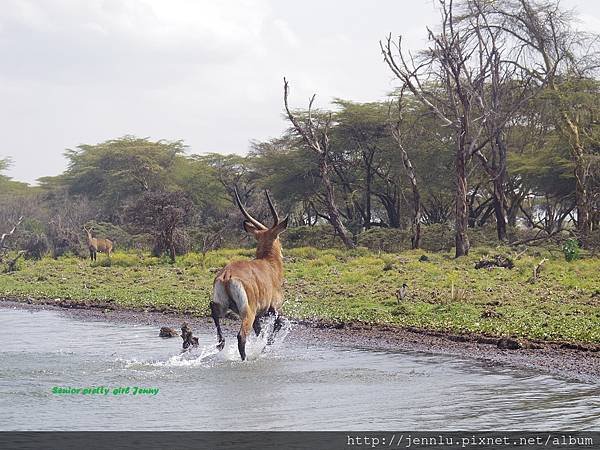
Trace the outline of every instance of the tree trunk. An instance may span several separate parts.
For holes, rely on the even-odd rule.
[[[501,130],[496,136],[495,142],[492,142],[493,146],[495,144],[497,152],[497,160],[494,165],[493,192],[493,203],[496,222],[496,226],[498,239],[502,242],[508,242],[507,231],[507,203],[505,191],[506,177],[507,155],[506,147]]]
[[[365,224],[364,229],[370,229],[372,220],[371,206],[372,184],[372,172],[370,166],[367,166],[366,171],[366,182],[365,205]]]
[[[467,185],[466,162],[466,148],[465,137],[466,133],[461,133],[458,139],[459,143],[455,158],[456,183],[455,202],[455,257],[465,256],[468,255],[470,246],[467,233],[468,225]]]
[[[491,216],[494,212],[494,207],[493,202],[492,200],[492,205],[488,206],[484,211],[480,218],[478,219],[477,224],[478,227],[481,227],[485,225]]]
[[[411,239],[411,245],[412,249],[416,249],[420,248],[421,238],[421,199],[416,177],[415,172],[407,153],[401,145],[400,147],[404,166],[408,174],[412,188],[413,198],[413,215],[411,229],[412,234]]]
[[[413,197],[413,215],[411,225],[411,248],[416,249],[420,248],[421,238],[421,228],[422,208],[420,192],[417,181],[414,168],[406,151],[402,144],[400,131],[398,127],[392,134],[398,145],[401,154],[403,165],[408,175],[411,185]]]
[[[389,194],[376,194],[386,211],[388,219],[388,223],[390,228],[400,228],[400,220],[399,209],[397,205],[397,197],[395,194],[392,198]]]
[[[176,258],[176,254],[174,238],[174,230],[168,230],[166,235],[168,239],[169,252],[170,260],[173,264],[175,262]]]
[[[412,224],[412,230],[411,245],[412,249],[419,249],[421,242],[421,211],[420,196],[418,192],[413,191],[413,195],[418,203],[416,203]]]
[[[493,204],[496,221],[497,237],[501,242],[505,242],[508,240],[507,235],[507,223],[506,202],[504,192],[504,183],[495,178],[494,183],[494,191]]]
[[[516,227],[517,223],[518,214],[520,209],[521,204],[525,197],[523,193],[516,193],[517,188],[512,187],[510,191],[511,192],[510,201],[507,197],[507,221],[508,225],[512,227]]]
[[[579,122],[563,110],[561,115],[563,123],[559,126],[570,142],[570,148],[571,158],[575,166],[574,172],[576,185],[575,189],[577,216],[577,228],[583,248],[587,245],[587,241],[589,236],[591,221],[591,214],[587,188],[588,180],[588,176],[585,164],[585,149],[581,140]],[[557,92],[560,91],[554,82],[551,87]]]
[[[319,164],[319,169],[321,177],[325,186],[327,209],[328,207],[329,220],[335,231],[340,237],[347,248],[356,248],[352,238],[352,237],[345,227],[341,220],[339,211],[335,203],[334,188],[329,176],[329,167],[325,156],[321,156]]]
[[[577,228],[583,246],[585,247],[591,230],[591,217],[587,186],[587,174],[582,156],[581,158],[575,158],[576,201],[577,213]]]

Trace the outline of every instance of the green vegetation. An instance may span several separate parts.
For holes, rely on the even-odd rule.
[[[580,254],[580,250],[578,241],[572,238],[565,241],[563,245],[563,251],[566,261],[570,262],[575,260],[579,258]]]
[[[519,256],[512,252],[515,269],[475,269],[474,265],[482,257],[509,253],[507,249],[476,248],[466,257],[454,260],[452,252],[427,253],[421,250],[407,251],[397,254],[375,253],[363,248],[351,250],[303,248],[285,249],[286,293],[285,315],[296,318],[321,319],[332,322],[357,321],[376,324],[387,324],[461,333],[470,332],[499,336],[516,336],[534,339],[592,343],[600,343],[600,258],[584,258],[568,263],[560,250],[531,250]],[[110,261],[103,255],[93,264],[77,257],[45,258],[40,261],[21,260],[18,272],[0,274],[0,296],[10,298],[59,299],[136,309],[171,310],[205,316],[215,271],[234,258],[252,258],[253,249],[232,250],[224,249],[203,254],[189,253],[171,264],[168,257],[154,258],[142,253],[115,253]],[[407,297],[399,304],[394,294],[404,281],[409,285]],[[531,280],[534,268],[543,258],[547,258],[536,281]]]

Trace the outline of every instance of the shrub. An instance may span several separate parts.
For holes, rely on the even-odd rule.
[[[24,251],[20,251],[15,254],[11,254],[7,255],[4,259],[5,265],[3,269],[3,273],[9,273],[18,271],[22,269],[21,258],[25,253]]]
[[[340,248],[344,246],[340,238],[334,235],[333,228],[329,225],[317,225],[315,226],[302,226],[288,229],[286,232],[281,235],[282,244],[284,248],[306,247],[325,248]]]
[[[181,229],[174,229],[172,239],[176,255],[185,255],[191,250],[191,241],[186,231]],[[156,237],[152,251],[152,255],[158,257],[169,254],[170,250],[170,244],[168,239],[166,239],[164,235],[161,234]]]
[[[589,234],[586,239],[586,245],[592,250],[593,254],[596,254],[599,250],[600,252],[600,229],[596,229],[589,233]]]
[[[313,259],[309,262],[310,267],[311,266],[317,267],[326,266],[330,266],[335,263],[338,259],[334,256],[336,255],[328,254],[323,254],[318,257],[319,258]]]
[[[22,248],[25,252],[24,257],[27,259],[41,260],[49,251],[50,247],[48,239],[44,233],[28,233],[28,236],[24,240]]]
[[[158,256],[168,252],[172,262],[175,262],[176,256],[187,253],[191,245],[189,237],[183,228],[191,221],[194,206],[188,195],[181,191],[147,191],[126,209],[128,220],[142,231],[152,234],[155,238],[154,243],[153,254]]]
[[[355,248],[347,251],[346,253],[352,258],[365,257],[371,255],[371,251],[367,248],[363,246],[359,246]]]
[[[113,266],[122,267],[133,267],[141,265],[142,262],[138,256],[134,254],[121,252],[117,252],[112,254],[110,258],[106,256],[98,257],[97,261],[93,262],[92,265],[94,267],[100,266],[101,267],[109,267]]]
[[[434,252],[445,251],[449,251],[455,246],[455,235],[453,227],[447,224],[432,224],[422,228],[421,248],[425,250]],[[469,230],[469,237],[472,230]]]
[[[309,260],[313,260],[319,258],[319,253],[316,248],[312,247],[297,247],[285,252],[287,256],[295,257]]]
[[[566,261],[570,262],[575,260],[580,257],[580,251],[579,242],[575,238],[570,238],[565,241],[562,248]]]
[[[53,258],[57,258],[68,254],[72,254],[81,257],[87,256],[87,249],[81,234],[70,229],[62,227],[60,223],[50,222],[48,229],[48,238]]]
[[[403,230],[395,228],[373,228],[360,234],[357,239],[357,243],[361,246],[365,247],[373,251],[377,251],[389,253],[398,252],[409,249],[411,248],[410,231],[408,230]]]

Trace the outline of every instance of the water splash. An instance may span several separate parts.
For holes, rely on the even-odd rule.
[[[235,335],[226,337],[226,344],[223,350],[219,351],[214,344],[199,347],[171,356],[166,360],[158,360],[142,361],[135,359],[117,359],[117,362],[123,362],[126,369],[142,369],[146,367],[190,367],[209,366],[216,363],[231,362],[241,362],[237,345],[237,339]],[[270,316],[263,319],[261,333],[257,336],[251,334],[248,338],[246,345],[247,361],[254,361],[271,354],[281,347],[292,328],[292,324],[288,319],[283,319],[281,329],[273,336],[275,320],[274,316]],[[271,344],[268,340],[273,337]]]

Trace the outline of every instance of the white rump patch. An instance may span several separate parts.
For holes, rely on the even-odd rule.
[[[217,281],[214,286],[213,292],[213,296],[212,301],[217,304],[222,306],[223,311],[226,311],[229,305],[229,297],[227,293],[223,283],[221,281]]]
[[[231,299],[235,304],[240,315],[243,315],[248,306],[248,298],[242,283],[238,280],[232,278],[229,283],[229,290],[231,297]]]

